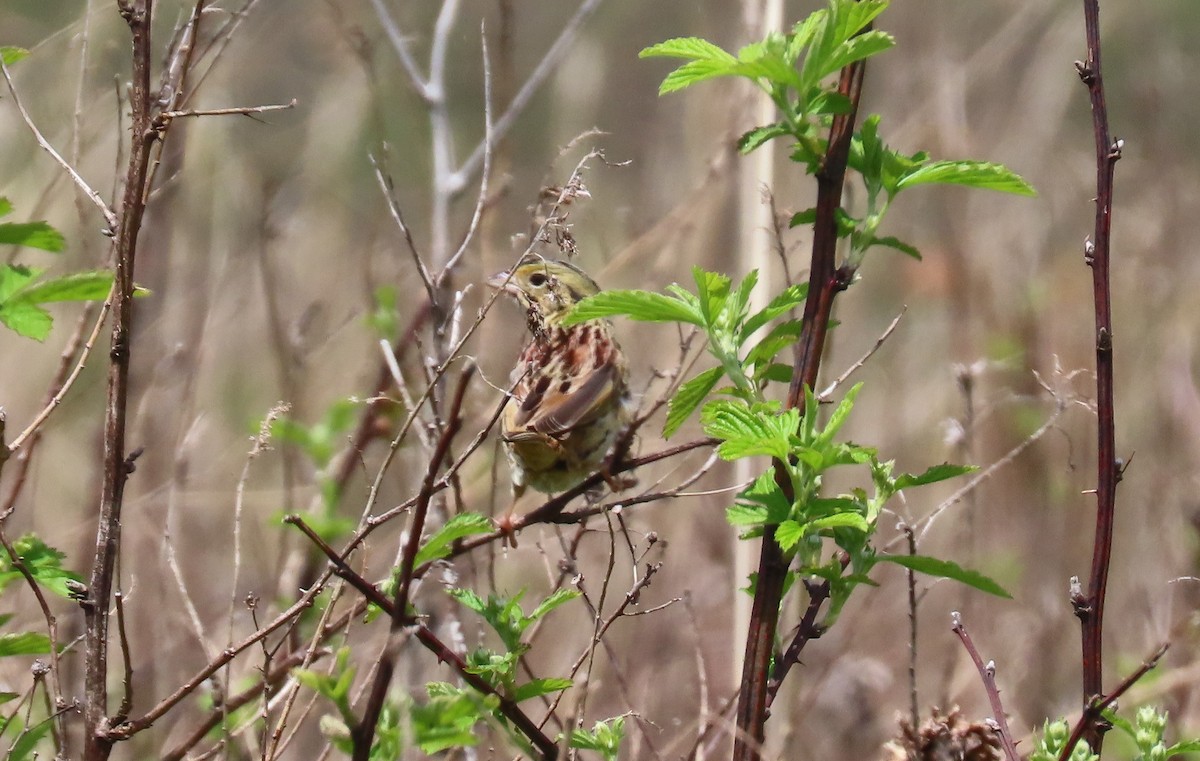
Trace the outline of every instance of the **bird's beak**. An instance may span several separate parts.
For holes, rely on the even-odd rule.
[[[492,276],[487,279],[487,285],[493,288],[504,291],[510,294],[515,295],[519,294],[519,290],[509,271],[503,271]]]

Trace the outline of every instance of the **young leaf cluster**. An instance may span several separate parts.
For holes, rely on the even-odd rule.
[[[669,294],[635,290],[603,291],[579,302],[565,322],[570,324],[616,316],[626,316],[638,321],[655,322],[674,322],[697,327],[705,332],[708,350],[719,364],[681,385],[669,404],[663,436],[672,436],[724,379],[733,385],[721,390],[750,404],[764,398],[764,390],[769,381],[786,382],[790,377],[790,367],[774,362],[778,353],[795,342],[800,334],[801,320],[787,319],[771,327],[760,338],[755,335],[775,320],[803,304],[808,284],[793,285],[785,289],[760,310],[750,311],[750,295],[758,281],[758,272],[752,271],[735,287],[730,277],[695,267],[693,275],[697,290],[693,293],[676,284],[667,287]]]
[[[751,81],[769,96],[777,108],[778,120],[750,130],[739,139],[738,148],[746,154],[779,137],[790,141],[790,158],[814,175],[821,169],[828,144],[826,136],[835,116],[851,113],[852,104],[830,78],[844,67],[882,53],[896,44],[891,35],[870,26],[888,4],[887,0],[829,0],[826,8],[815,11],[786,34],[772,33],[763,40],[742,48],[736,56],[701,38],[676,38],[645,48],[640,56],[685,59],[685,63],[667,76],[660,87],[660,95],[719,77],[741,77]],[[857,269],[867,249],[881,244],[920,259],[918,249],[893,237],[880,236],[876,233],[890,204],[902,189],[924,184],[947,183],[1033,196],[1034,190],[1017,175],[999,164],[968,160],[933,161],[923,152],[907,155],[887,147],[878,134],[879,116],[871,115],[853,137],[847,166],[859,175],[865,190],[865,209],[855,217],[843,209],[839,215],[839,235],[851,239],[846,263]],[[816,210],[810,209],[792,216],[792,227],[814,222]]]
[[[333,667],[328,672],[310,669],[295,669],[292,673],[298,683],[330,701],[338,713],[322,715],[319,725],[321,732],[335,748],[349,756],[353,750],[351,727],[357,726],[358,720],[352,707],[353,696],[352,691],[356,669],[349,661],[350,647],[343,647],[336,653]],[[402,712],[400,706],[393,701],[385,701],[376,725],[369,757],[373,761],[398,758],[403,749]]]
[[[42,341],[49,335],[53,322],[52,315],[41,305],[54,302],[99,300],[108,297],[112,284],[112,273],[107,271],[78,272],[54,278],[43,277],[46,270],[21,264],[7,263],[0,266],[0,323],[22,336]],[[62,234],[42,220],[24,223],[0,222],[0,244],[27,247],[60,254],[65,244]],[[0,196],[0,218],[8,215],[14,210],[9,200]]]

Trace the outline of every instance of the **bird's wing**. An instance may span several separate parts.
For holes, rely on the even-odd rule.
[[[590,413],[608,402],[614,394],[617,375],[616,367],[610,362],[585,373],[556,382],[548,376],[540,377],[523,400],[514,419],[514,426],[546,435],[555,436],[565,433],[587,418]]]

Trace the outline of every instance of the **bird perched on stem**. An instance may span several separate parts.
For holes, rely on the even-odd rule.
[[[488,284],[512,296],[525,311],[531,338],[522,351],[512,374],[515,391],[501,418],[501,433],[512,467],[515,498],[519,499],[527,487],[550,494],[571,488],[603,465],[616,439],[632,417],[627,361],[614,337],[608,320],[594,320],[564,327],[563,320],[577,302],[601,290],[584,271],[569,263],[527,254],[512,270],[489,277]],[[610,485],[619,486],[609,474],[605,476]]]

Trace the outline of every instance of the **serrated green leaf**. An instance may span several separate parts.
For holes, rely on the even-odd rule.
[[[65,246],[65,240],[60,232],[44,221],[36,221],[24,223],[0,223],[0,244],[24,246],[57,253],[62,251]]]
[[[107,298],[111,289],[113,278],[112,272],[103,270],[74,273],[36,283],[25,287],[16,294],[17,298],[35,303],[99,300]]]
[[[929,468],[921,474],[901,474],[895,481],[895,487],[897,491],[909,488],[938,482],[976,471],[979,468],[972,466],[967,466],[944,463]]]
[[[901,252],[919,261],[922,261],[922,256],[917,248],[892,236],[885,236],[881,237],[875,236],[870,239],[869,245],[877,245],[887,247]]]
[[[856,61],[861,60],[885,51],[896,45],[893,36],[885,32],[876,30],[864,33],[847,41],[837,48],[833,55],[828,58],[825,66],[826,74],[832,73]]]
[[[734,75],[736,71],[736,62],[732,64],[717,60],[695,60],[684,64],[667,75],[659,87],[658,94],[663,95],[678,91],[699,82],[721,77]]]
[[[753,346],[746,356],[746,362],[752,366],[757,367],[773,361],[780,351],[794,343],[801,334],[803,326],[801,320],[789,320],[775,326]],[[788,379],[790,379],[791,369],[789,365],[788,370]]]
[[[618,316],[626,316],[634,320],[652,322],[680,322],[702,326],[703,320],[697,309],[681,300],[657,293],[637,290],[607,290],[581,300],[564,320],[564,325],[574,325],[590,320]]]
[[[701,422],[706,433],[722,440],[717,453],[724,459],[729,460],[758,455],[769,455],[783,460],[788,455],[791,434],[799,424],[799,411],[792,409],[777,415],[770,405],[758,404],[752,409],[742,402],[731,400],[715,400],[706,404],[701,413]]]
[[[550,595],[537,606],[528,616],[529,621],[535,621],[543,617],[553,610],[571,601],[580,597],[581,593],[573,589],[559,589]]]
[[[518,703],[531,698],[562,691],[573,686],[573,680],[562,678],[544,678],[534,680],[518,687],[513,691],[511,697],[514,702]]]
[[[896,564],[927,575],[952,579],[987,593],[1011,600],[1011,596],[1005,589],[992,579],[976,571],[966,569],[953,562],[921,555],[878,555],[877,560]]]
[[[844,424],[853,408],[854,402],[864,383],[856,384],[849,390],[830,416],[827,424],[820,434],[816,437],[815,446],[822,447],[830,443],[834,437]]]
[[[1167,748],[1164,757],[1169,758],[1177,754],[1188,753],[1200,753],[1200,739],[1191,739],[1193,740],[1182,741]]]
[[[839,207],[835,212],[835,220],[837,224],[839,238],[844,238],[850,235],[857,228],[857,220],[851,216]],[[789,222],[789,228],[794,228],[802,225],[813,224],[816,220],[816,208],[814,207],[797,213],[792,216]]]
[[[815,531],[838,528],[852,528],[865,533],[870,530],[870,524],[861,514],[854,512],[845,512],[811,520],[806,525],[807,531]]]
[[[0,46],[0,58],[6,66],[11,66],[29,55],[29,51],[23,48],[12,46]]]
[[[669,39],[646,48],[639,52],[638,58],[666,57],[696,60],[722,60],[732,64],[738,62],[734,56],[718,46],[702,38],[694,37],[685,37]]]
[[[0,266],[0,303],[6,301],[20,290],[33,282],[42,274],[43,270],[23,265],[8,264]]]
[[[827,115],[850,114],[853,105],[849,97],[833,91],[821,91],[807,103],[806,113],[813,115]]]
[[[52,727],[52,721],[47,719],[28,728],[18,736],[7,756],[8,761],[23,761],[34,756],[38,743],[46,736]]]
[[[721,367],[714,367],[699,374],[695,377],[681,385],[676,393],[668,403],[668,410],[662,436],[669,439],[705,399],[723,376],[723,371]]]
[[[726,521],[733,526],[760,526],[768,523],[768,508],[756,505],[736,504],[726,508]]]
[[[474,591],[467,589],[452,589],[448,592],[450,596],[466,607],[479,614],[483,614],[486,608],[486,604]]]
[[[744,342],[758,330],[772,320],[804,303],[807,294],[808,282],[791,285],[772,299],[766,307],[748,318],[740,333],[739,339]]]
[[[897,184],[898,190],[922,184],[955,184],[964,186],[994,190],[1026,196],[1036,196],[1036,190],[1018,175],[1002,165],[993,163],[961,160],[962,161],[939,161],[926,164],[900,178]]]
[[[0,304],[0,323],[22,336],[42,342],[49,334],[53,323],[51,315],[45,310],[31,303],[20,300],[12,300]]]
[[[706,325],[711,325],[715,323],[717,315],[721,312],[729,295],[732,282],[731,278],[720,273],[710,272],[696,266],[692,269],[693,278],[697,286],[697,297],[699,301],[700,311]]]
[[[804,536],[806,527],[794,520],[785,520],[778,525],[775,531],[775,540],[784,551],[790,551]]]
[[[789,135],[790,131],[785,124],[779,123],[754,128],[741,136],[736,144],[740,153],[747,154],[774,138]]]
[[[454,516],[443,526],[428,538],[415,556],[414,567],[419,567],[428,562],[448,556],[453,542],[469,536],[491,532],[495,526],[488,517],[474,513],[463,513]]]
[[[46,635],[33,632],[23,632],[21,633],[10,633],[0,634],[0,657],[19,655],[38,655],[50,653],[50,638]]]

